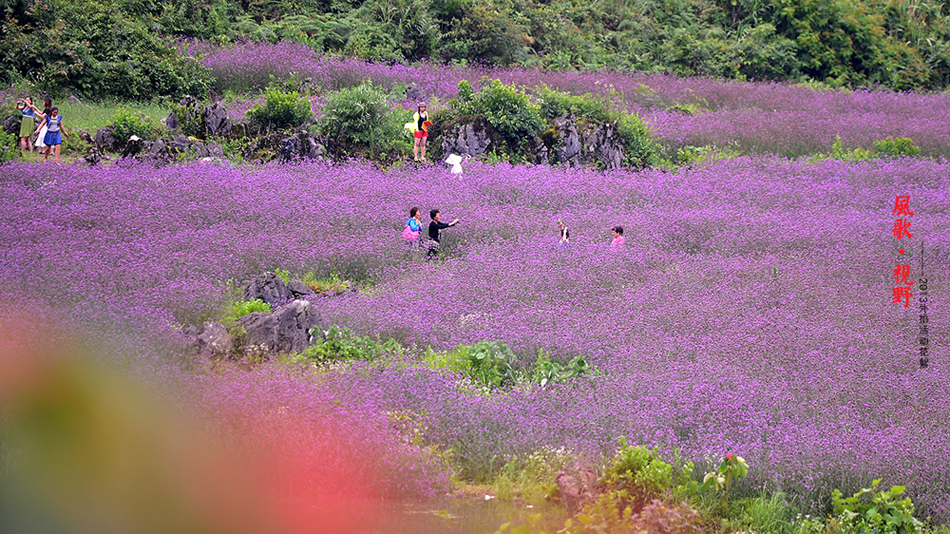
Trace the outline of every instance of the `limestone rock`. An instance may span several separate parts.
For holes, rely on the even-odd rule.
[[[113,152],[117,152],[122,147],[122,143],[114,136],[114,126],[107,126],[97,130],[94,140],[96,146],[102,150],[108,150]]]
[[[487,130],[487,124],[480,120],[454,126],[443,132],[442,149],[443,154],[455,153],[461,155],[478,156],[488,151],[492,144],[491,136]]]
[[[215,355],[225,355],[231,351],[233,347],[233,342],[232,337],[223,324],[212,321],[208,321],[203,324],[196,337],[196,345],[199,351],[204,352],[209,352]]]
[[[208,141],[198,145],[198,157],[203,158],[224,158],[224,152],[222,147],[213,141]]]
[[[250,301],[259,299],[273,306],[280,304],[294,297],[293,293],[283,281],[274,272],[265,272],[254,279],[243,289],[243,297],[245,301]]]
[[[426,100],[426,96],[425,92],[421,89],[413,85],[408,85],[406,89],[406,99],[413,102],[413,110],[415,110],[418,103]]]
[[[298,159],[322,159],[326,157],[327,153],[327,149],[321,139],[306,131],[302,131],[290,137],[282,139],[279,143],[278,153],[278,157],[281,162],[286,162]]]
[[[554,119],[554,125],[557,132],[558,140],[555,150],[556,159],[558,163],[566,163],[574,167],[581,165],[581,141],[578,133],[575,116],[571,115]]]
[[[179,127],[176,116],[174,112],[170,112],[168,117],[165,120],[165,126],[169,131],[173,131],[178,129]]]
[[[315,327],[324,328],[325,324],[321,315],[314,304],[305,300],[296,300],[278,308],[273,313],[256,312],[238,319],[238,326],[244,328],[246,335],[245,346],[251,350],[274,354],[299,352],[304,350],[311,345],[310,329]]]
[[[94,145],[87,150],[85,154],[81,159],[86,163],[91,166],[95,166],[103,159],[103,155],[99,148]]]
[[[287,286],[289,291],[292,293],[295,298],[310,295],[314,295],[317,293],[308,286],[302,282],[298,280],[291,280]]]
[[[94,144],[94,140],[89,132],[83,129],[79,128],[74,128],[73,130],[83,142],[90,145]]]
[[[583,144],[585,153],[584,160],[591,162],[599,161],[608,169],[618,169],[622,167],[625,159],[624,143],[619,135],[617,123],[613,122],[601,126],[583,138]]]
[[[204,118],[205,133],[209,136],[230,136],[232,128],[230,118],[228,113],[221,102],[217,102],[212,105],[204,107],[202,111]]]
[[[16,114],[11,114],[2,120],[2,128],[7,134],[14,135],[18,135],[22,119],[22,115],[18,113],[14,113]]]

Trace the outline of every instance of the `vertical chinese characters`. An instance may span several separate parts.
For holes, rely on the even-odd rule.
[[[905,308],[909,307],[909,302],[913,294],[910,290],[914,282],[910,278],[910,264],[898,264],[893,271],[893,276],[895,279],[895,286],[892,293],[893,298],[892,303],[898,303],[903,302]],[[893,214],[900,217],[895,221],[892,234],[899,240],[906,237],[908,239],[913,237],[910,231],[911,223],[906,217],[914,216],[909,204],[910,196],[896,196]],[[897,252],[902,255],[904,254],[904,249],[902,248]]]

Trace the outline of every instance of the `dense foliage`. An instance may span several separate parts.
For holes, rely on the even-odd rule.
[[[246,112],[246,116],[266,130],[274,129],[281,130],[301,126],[312,117],[312,113],[309,102],[301,98],[297,91],[284,91],[277,87],[268,87],[265,91],[265,99],[263,104],[257,104]]]
[[[227,0],[210,1],[60,0],[38,3],[25,0],[0,1],[4,39],[0,46],[0,83],[23,77],[42,83],[49,92],[67,88],[85,95],[148,99],[156,95],[204,95],[211,81],[197,63],[179,53],[169,36],[195,37],[228,42],[295,40],[319,52],[386,61],[472,62],[554,69],[631,69],[756,80],[814,80],[834,86],[877,84],[900,90],[945,87],[950,79],[950,20],[945,3],[904,0],[642,0],[608,3],[560,0],[538,3],[522,0],[371,0],[366,2],[311,0],[291,3]]]
[[[4,36],[0,43],[0,82],[10,83],[22,77],[34,82],[49,94],[62,95],[66,89],[96,98],[109,96],[124,99],[147,100],[160,96],[180,97],[186,94],[204,96],[210,85],[210,78],[206,69],[192,58],[180,53],[172,39],[164,36],[149,15],[167,7],[159,2],[76,0],[55,0],[48,2],[36,2],[29,0],[5,0],[0,3],[0,33]]]
[[[389,155],[395,152],[404,154],[408,153],[408,143],[402,139],[401,131],[405,122],[411,119],[411,113],[401,108],[392,108],[385,92],[369,82],[352,88],[345,88],[328,94],[321,118],[318,125],[319,131],[331,139],[338,154],[354,155],[359,154],[384,158],[383,154]]]

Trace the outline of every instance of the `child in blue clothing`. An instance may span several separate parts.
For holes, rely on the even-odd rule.
[[[44,144],[48,146],[44,156],[44,162],[47,161],[51,151],[55,154],[54,162],[59,164],[60,148],[62,140],[61,136],[69,137],[63,124],[63,118],[58,112],[58,107],[53,107],[50,113],[45,119],[44,123],[47,129],[44,139]],[[34,133],[39,133],[42,126]]]

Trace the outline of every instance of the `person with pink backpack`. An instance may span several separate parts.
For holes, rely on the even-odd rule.
[[[409,248],[417,245],[421,245],[420,237],[423,227],[418,215],[420,208],[416,207],[410,208],[410,217],[406,222],[402,235],[403,240],[406,241]]]

